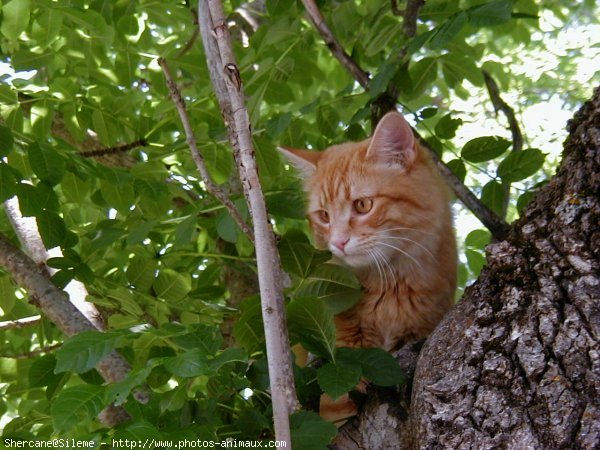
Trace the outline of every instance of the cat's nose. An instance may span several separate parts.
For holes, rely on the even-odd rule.
[[[342,238],[344,239],[337,240],[333,242],[333,245],[341,251],[344,252],[345,247],[347,243],[348,243],[350,239],[348,238]]]

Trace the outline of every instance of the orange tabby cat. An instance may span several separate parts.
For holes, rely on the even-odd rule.
[[[323,152],[289,149],[280,149],[290,162],[303,172],[308,197],[308,215],[317,246],[329,249],[336,259],[354,271],[364,288],[363,296],[355,306],[335,317],[338,347],[380,347],[390,352],[410,340],[427,337],[453,304],[456,282],[456,248],[447,186],[438,174],[428,154],[420,148],[408,124],[398,112],[390,112],[382,118],[371,138],[361,142],[335,145]]]

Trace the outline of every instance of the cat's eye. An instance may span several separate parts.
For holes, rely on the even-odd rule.
[[[353,205],[355,211],[360,214],[365,214],[371,211],[373,204],[373,200],[370,198],[360,198],[362,199],[358,199],[354,200]]]
[[[319,210],[317,213],[319,220],[324,223],[329,223],[329,215],[327,211],[325,210]]]

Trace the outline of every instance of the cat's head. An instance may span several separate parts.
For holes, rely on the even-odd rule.
[[[390,112],[382,118],[370,139],[360,142],[335,145],[322,152],[292,149],[280,149],[283,154],[301,173],[308,196],[308,216],[318,248],[329,250],[346,265],[355,269],[371,268],[382,274],[399,263],[414,270],[425,267],[433,256],[441,226],[449,221],[448,196],[429,158],[419,147],[409,125],[398,112]]]

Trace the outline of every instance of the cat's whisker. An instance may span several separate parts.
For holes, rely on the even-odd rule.
[[[391,277],[391,284],[388,285],[387,280],[387,275],[386,278],[386,283],[384,289],[387,289],[389,285],[390,288],[397,284],[397,273],[392,266],[381,250],[382,249],[374,248],[374,250],[378,255],[380,259],[381,257],[381,261],[385,268],[386,269],[388,270]]]
[[[409,258],[423,270],[424,270],[424,268],[416,258],[415,258],[407,252],[400,248],[384,242],[379,242],[379,244],[393,249],[403,254]]]
[[[431,256],[432,260],[436,261],[435,257],[428,248],[427,248],[422,244],[416,241],[406,237],[396,236],[380,236],[380,237],[388,239],[394,239],[403,241],[407,241],[419,247],[424,250],[427,254]]]
[[[382,263],[386,260],[380,260],[380,256],[378,253],[376,248],[372,248],[374,249],[367,250],[367,253],[371,258],[375,264],[375,266],[377,269],[380,279],[384,280],[384,291],[387,287],[388,283],[385,267]]]
[[[374,234],[379,235],[384,235],[389,232],[392,231],[412,231],[428,235],[434,236],[435,234],[436,233],[429,232],[415,228],[409,227],[392,227],[394,228],[390,228],[382,230],[378,230],[374,232]]]

